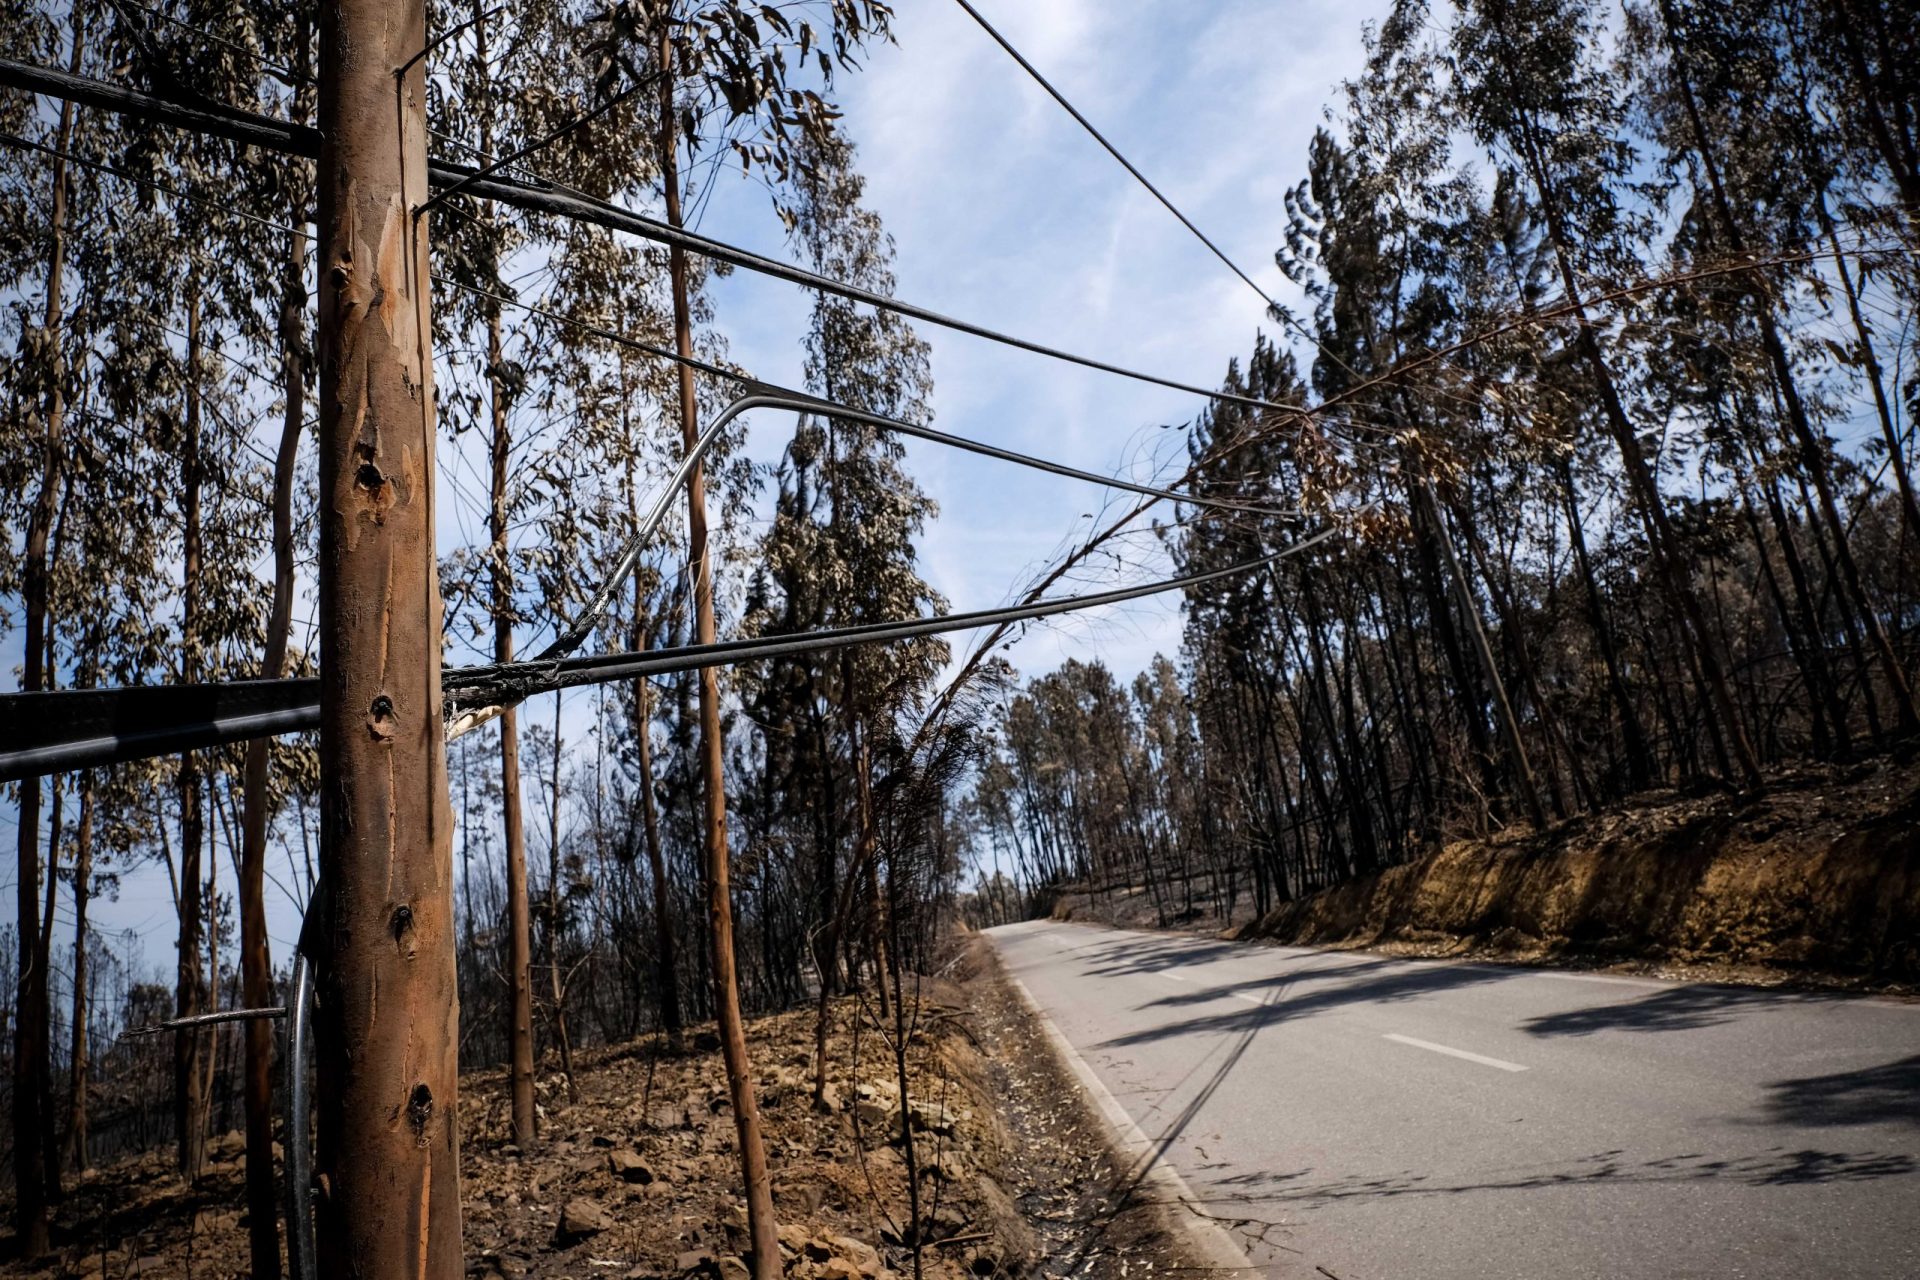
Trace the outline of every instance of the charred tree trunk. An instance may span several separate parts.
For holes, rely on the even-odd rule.
[[[645,676],[634,681],[635,715],[635,735],[640,773],[639,784],[643,829],[649,870],[655,929],[659,1021],[671,1050],[678,1053],[682,1049],[683,1017],[680,1002],[669,889],[655,801],[650,729],[652,724],[650,687]],[[636,653],[645,650],[648,640],[640,598],[641,588],[636,580],[634,643]]]
[[[458,1001],[455,972],[451,839],[441,695],[442,613],[434,548],[435,443],[425,227],[413,210],[426,196],[425,6],[420,0],[329,0],[320,9],[319,125],[324,140],[318,168],[320,431],[319,441],[322,878],[314,945],[318,967],[318,1260],[320,1274],[457,1280],[462,1274],[457,1127]]]
[[[550,779],[549,840],[549,874],[546,899],[547,915],[546,924],[550,998],[553,1006],[551,1024],[553,1038],[559,1050],[570,1102],[578,1103],[579,1095],[574,1069],[566,1006],[566,987],[562,972],[561,933],[562,917],[562,878],[560,796],[563,741],[561,731],[562,693],[556,689],[554,701],[555,710]],[[564,627],[564,619],[558,619],[557,626]]]
[[[84,1171],[87,1167],[88,1098],[87,1093],[88,1062],[89,972],[87,950],[89,908],[91,895],[94,776],[90,769],[82,773],[80,811],[73,879],[75,930],[72,975],[73,988],[69,1067],[69,1111],[58,1163],[60,1168]]]
[[[770,1182],[738,994],[731,909],[723,741],[716,671],[708,666],[698,673],[704,803],[704,831],[714,999],[722,1050],[735,1117],[752,1247],[753,1280],[776,1280],[782,1268]],[[689,554],[694,590],[697,644],[712,644],[717,636],[703,466],[695,464],[688,479]],[[662,18],[659,34],[660,109],[660,161],[668,222],[677,229],[683,225],[677,158],[674,51],[671,22]],[[693,356],[687,257],[677,244],[669,253],[676,349],[684,361]],[[691,452],[698,440],[696,388],[691,367],[683,362],[677,369],[683,448]]]
[[[39,921],[40,863],[38,843],[41,793],[36,778],[21,783],[18,816],[17,920],[19,961],[14,1013],[12,1108],[15,1225],[20,1257],[32,1262],[48,1252],[50,1245],[47,1214],[51,1154],[41,1141],[41,1107],[51,1092],[50,999],[46,966],[34,962],[43,945]],[[65,399],[60,357],[68,195],[67,163],[58,155],[53,162],[51,208],[52,240],[43,323],[52,367],[43,407],[44,429],[40,484],[30,514],[24,549],[21,593],[24,618],[22,690],[50,688],[44,657],[50,590],[49,541],[62,482]],[[84,37],[84,5],[74,5],[71,70],[78,73]],[[57,149],[64,153],[72,134],[73,104],[65,101],[60,112]]]
[[[176,1016],[188,1017],[205,1011],[208,993],[201,965],[203,922],[202,861],[205,836],[201,774],[196,754],[189,752],[181,756],[176,776],[180,820],[181,852],[177,905],[179,924],[176,976]],[[200,313],[197,277],[189,280],[185,429],[182,466],[183,536],[181,636],[183,680],[198,678],[199,581],[202,555],[199,360]],[[174,1034],[174,1106],[178,1172],[191,1184],[204,1170],[207,1117],[202,1103],[207,1083],[207,1033],[191,1028]]]

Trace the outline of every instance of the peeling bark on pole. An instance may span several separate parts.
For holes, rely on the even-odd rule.
[[[325,139],[318,168],[320,561],[322,881],[314,938],[318,971],[318,1263],[323,1276],[458,1278],[462,1269],[456,1114],[458,1012],[454,960],[450,814],[441,713],[441,610],[434,553],[434,441],[425,229],[411,212],[426,196],[424,63],[413,59],[424,43],[424,0],[331,0],[320,8],[319,122]]]

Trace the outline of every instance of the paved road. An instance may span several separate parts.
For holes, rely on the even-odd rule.
[[[1265,1275],[1350,1280],[1550,1280],[1561,1277],[1920,1277],[1920,1005],[1483,965],[1402,961],[1363,953],[1244,946],[1176,936],[1035,921],[988,932],[1006,964],[1121,1105],[1216,1216],[1246,1221],[1235,1231]]]

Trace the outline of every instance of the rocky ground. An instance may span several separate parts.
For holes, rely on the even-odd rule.
[[[579,1053],[574,1094],[552,1061],[538,1081],[542,1137],[525,1153],[509,1142],[502,1072],[465,1075],[460,1103],[467,1273],[478,1280],[692,1277],[745,1280],[747,1229],[724,1073],[711,1029],[699,1029],[677,1055],[651,1039]],[[977,942],[956,957],[945,980],[923,983],[909,1055],[923,1275],[933,1280],[985,1277],[1140,1275],[1179,1264],[1157,1207],[1134,1202],[1107,1157],[1102,1131]],[[915,1234],[892,1053],[872,1006],[852,997],[835,1003],[826,1106],[811,1102],[813,1011],[797,1009],[749,1025],[786,1276],[804,1280],[882,1280],[913,1275]],[[217,1138],[208,1176],[189,1189],[172,1172],[170,1152],[155,1152],[93,1171],[73,1183],[56,1217],[56,1258],[0,1268],[0,1274],[58,1278],[231,1279],[248,1273],[240,1135]]]

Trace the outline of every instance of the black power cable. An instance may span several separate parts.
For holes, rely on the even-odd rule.
[[[1015,336],[812,272],[634,212],[614,204],[544,180],[523,181],[496,175],[483,177],[481,168],[430,158],[427,177],[434,188],[464,187],[464,193],[532,212],[549,214],[630,234],[721,262],[953,331],[1138,382],[1285,415],[1303,422],[1311,412],[1301,407],[1183,382]],[[246,144],[317,160],[322,143],[319,130],[218,103],[181,104],[95,79],[0,58],[0,85],[26,90]]]
[[[22,692],[0,697],[0,782],[248,741],[255,738],[314,730],[320,726],[319,679],[300,678],[201,684]],[[442,694],[449,714],[509,704],[543,692],[725,665],[909,639],[1044,618],[1190,588],[1262,569],[1327,541],[1339,531],[1333,526],[1278,551],[1222,568],[1112,590],[965,613],[654,650],[462,668],[444,673]]]
[[[1043,89],[1104,149],[1224,265],[1257,293],[1276,314],[1285,315],[1285,309],[1240,267],[1163,193],[1060,92],[1028,59],[967,0],[956,0],[963,10]]]

